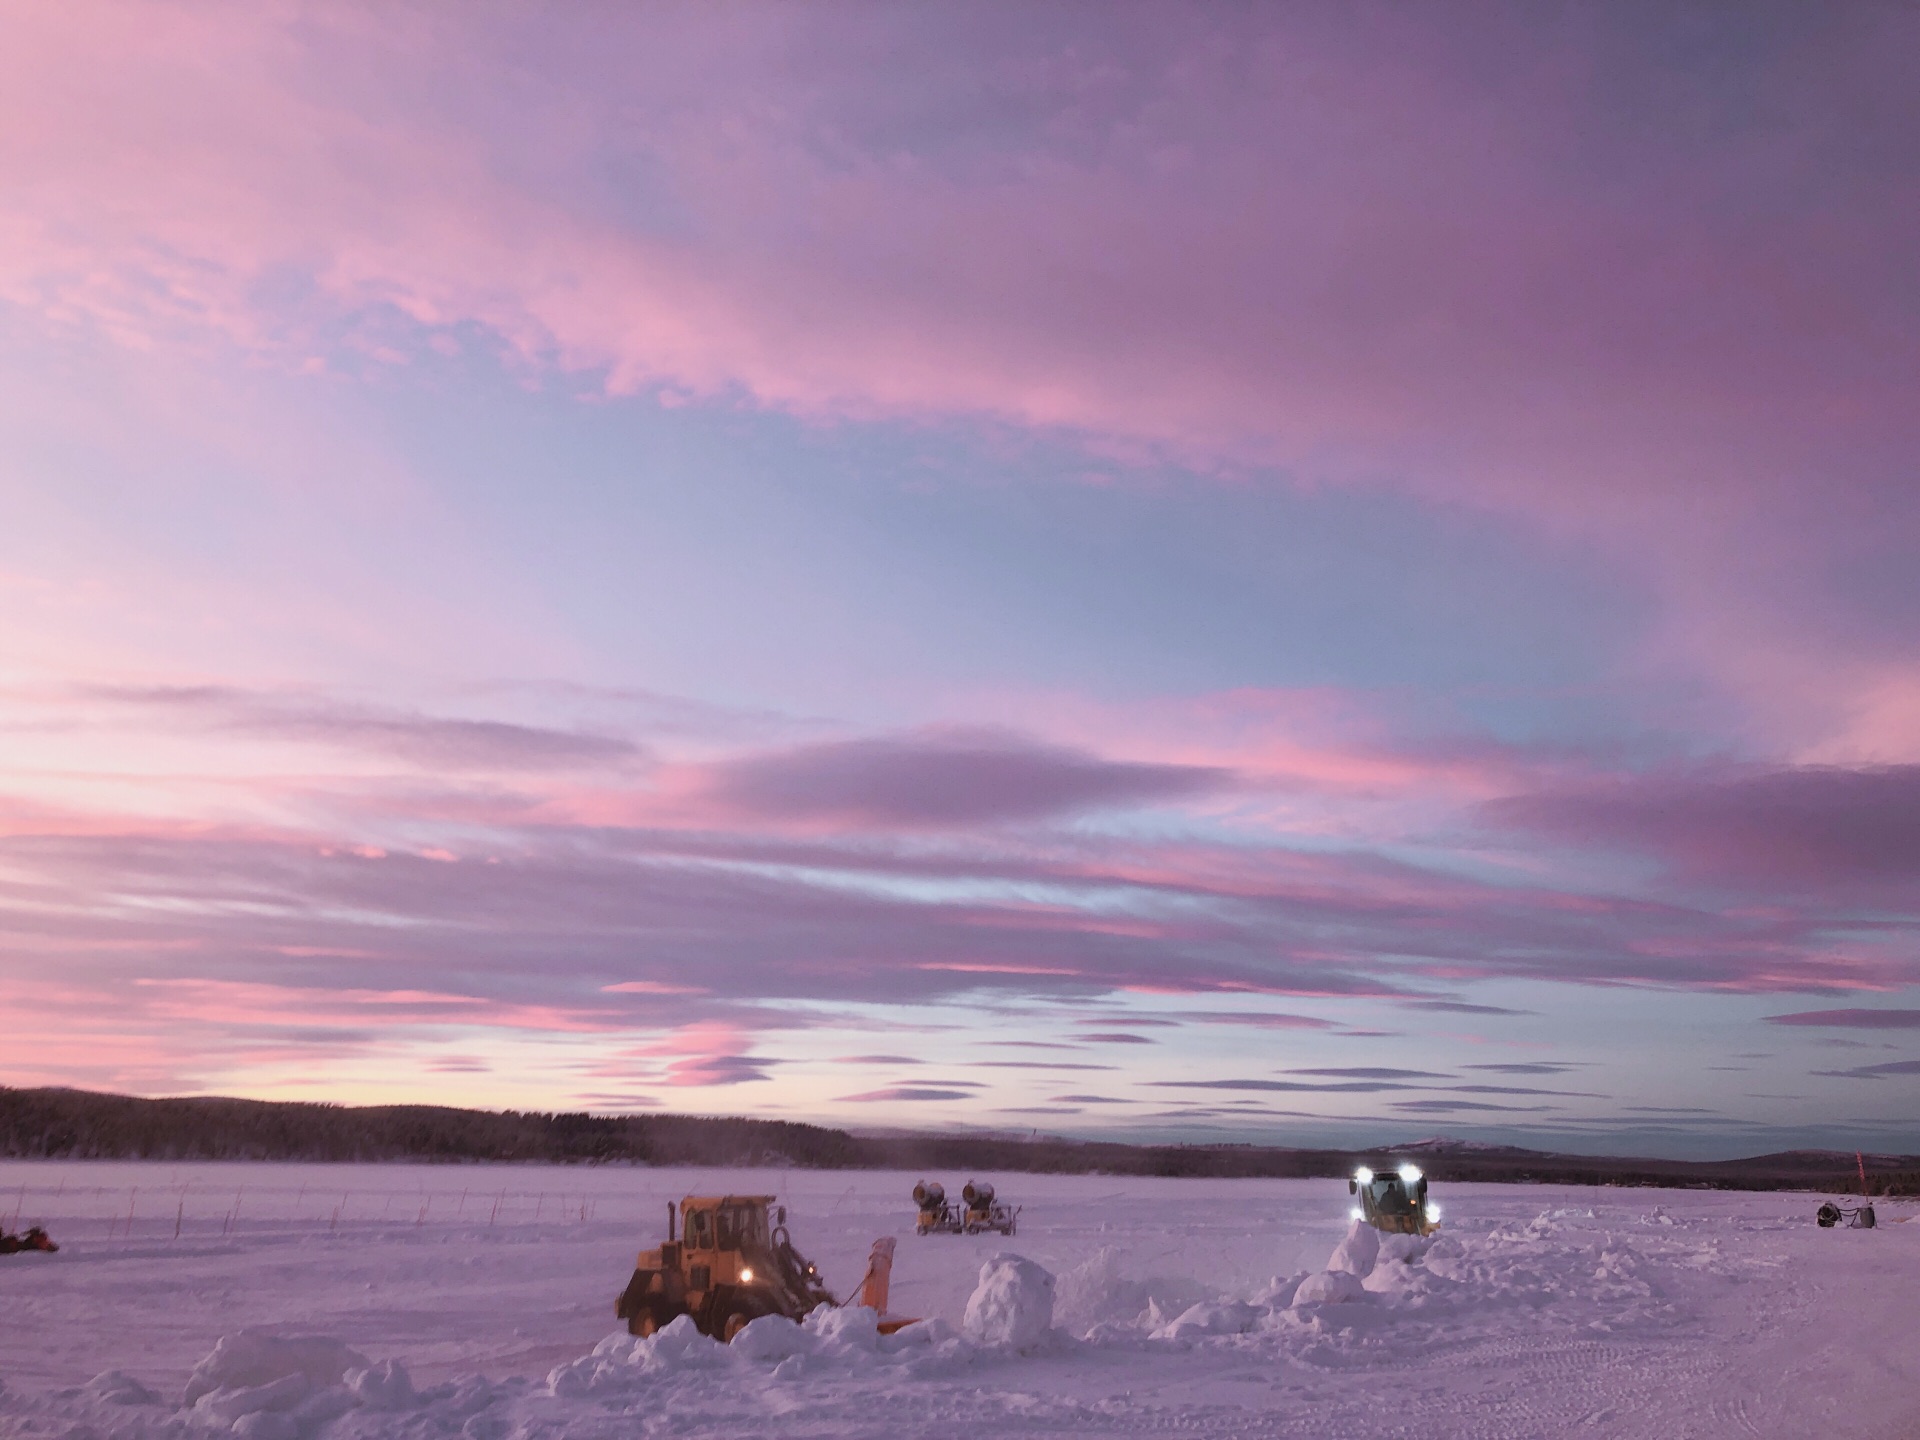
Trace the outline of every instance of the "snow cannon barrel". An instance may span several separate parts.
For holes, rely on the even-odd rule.
[[[961,1222],[954,1206],[947,1198],[943,1185],[937,1182],[920,1181],[914,1186],[912,1194],[918,1211],[915,1226],[917,1234],[958,1232],[961,1228]]]
[[[989,1183],[970,1181],[964,1186],[962,1195],[969,1208],[983,1210],[991,1206],[995,1196],[995,1188]]]

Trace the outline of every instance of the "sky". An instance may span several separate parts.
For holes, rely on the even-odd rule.
[[[265,4],[5,4],[0,21],[0,1083],[328,1101],[759,1115],[855,1126],[1341,1146],[1448,1135],[1577,1151],[1730,1157],[1795,1146],[1920,1152],[1920,93],[1910,83],[1920,17],[1898,6],[868,4]]]

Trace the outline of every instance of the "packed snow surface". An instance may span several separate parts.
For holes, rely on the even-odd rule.
[[[1910,1206],[1883,1201],[1876,1231],[1816,1228],[1817,1195],[1434,1185],[1446,1225],[1435,1237],[1383,1236],[1353,1223],[1340,1181],[1189,1181],[985,1175],[1022,1208],[1019,1237],[913,1236],[912,1174],[592,1168],[0,1163],[0,1222],[47,1224],[61,1252],[0,1257],[0,1437],[530,1440],[534,1437],[995,1437],[1133,1435],[1355,1437],[1920,1436],[1920,1345],[1913,1341],[1920,1239]],[[889,1336],[858,1306],[756,1320],[728,1347],[678,1321],[644,1341],[618,1331],[611,1311],[638,1249],[662,1239],[669,1199],[724,1192],[779,1195],[797,1241],[842,1296],[856,1289],[873,1238],[897,1235],[891,1310],[925,1320]]]

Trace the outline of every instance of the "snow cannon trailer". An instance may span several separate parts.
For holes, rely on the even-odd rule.
[[[1833,1228],[1843,1224],[1847,1228],[1876,1228],[1877,1220],[1873,1206],[1869,1200],[1855,1206],[1843,1206],[1830,1202],[1823,1202],[1816,1213],[1816,1222],[1820,1228]]]
[[[1408,1163],[1391,1172],[1379,1176],[1365,1166],[1358,1168],[1349,1182],[1349,1191],[1358,1197],[1360,1203],[1353,1215],[1383,1232],[1426,1236],[1439,1229],[1439,1209],[1427,1198],[1428,1181],[1418,1167]]]
[[[960,1210],[946,1197],[945,1187],[938,1182],[920,1181],[914,1186],[912,1197],[917,1208],[915,1227],[916,1234],[923,1235],[934,1233],[961,1233],[963,1226]]]
[[[689,1197],[668,1206],[668,1237],[662,1246],[640,1252],[632,1278],[616,1302],[616,1313],[634,1336],[650,1336],[683,1314],[691,1317],[698,1331],[728,1343],[752,1320],[776,1314],[798,1322],[819,1305],[838,1305],[815,1266],[795,1249],[787,1229],[785,1208],[774,1206],[774,1196]],[[875,1243],[858,1298],[879,1313],[881,1332],[889,1333],[915,1321],[886,1313],[894,1240],[885,1236]]]
[[[996,1201],[994,1188],[990,1183],[970,1181],[963,1188],[962,1197],[966,1207],[962,1224],[964,1233],[973,1234],[985,1231],[996,1231],[1007,1236],[1016,1234],[1018,1207],[1011,1208],[1004,1203]]]

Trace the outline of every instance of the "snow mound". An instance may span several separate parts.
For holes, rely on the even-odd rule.
[[[799,1323],[784,1316],[770,1315],[757,1318],[744,1327],[731,1343],[733,1352],[750,1360],[776,1363],[812,1349],[812,1339]]]
[[[663,1374],[719,1369],[728,1364],[727,1348],[699,1331],[690,1315],[682,1314],[650,1337],[640,1338],[618,1331],[603,1338],[588,1355],[556,1367],[548,1374],[549,1393],[562,1399],[625,1393],[641,1387]]]
[[[1055,1277],[1036,1263],[1018,1255],[1003,1253],[994,1256],[981,1267],[978,1285],[968,1302],[963,1319],[964,1335],[979,1344],[1005,1347],[1024,1352],[1038,1348],[1052,1331]]]
[[[367,1358],[331,1337],[280,1338],[255,1331],[242,1331],[222,1337],[208,1356],[194,1369],[187,1383],[182,1404],[191,1407],[215,1391],[253,1388],[297,1377],[313,1388],[338,1384],[349,1369],[368,1367]]]
[[[880,1349],[881,1338],[878,1332],[879,1312],[864,1306],[831,1307],[822,1305],[807,1316],[802,1327],[816,1342],[817,1352],[830,1353],[874,1354]]]
[[[223,1337],[189,1377],[182,1404],[199,1423],[252,1440],[299,1440],[357,1405],[356,1399],[341,1383],[349,1370],[368,1368],[367,1359],[338,1340],[327,1337],[284,1338],[243,1330]]]
[[[111,1370],[97,1375],[83,1388],[82,1393],[91,1399],[104,1403],[118,1405],[157,1405],[161,1403],[161,1396],[123,1371]]]
[[[1293,1308],[1320,1303],[1344,1303],[1366,1299],[1367,1292],[1361,1279],[1348,1270],[1325,1270],[1309,1276],[1301,1282],[1295,1292],[1291,1303]]]
[[[1191,1276],[1153,1276],[1137,1278],[1123,1272],[1121,1251],[1107,1245],[1078,1265],[1057,1277],[1054,1311],[1056,1325],[1076,1335],[1130,1335],[1141,1328],[1156,1329],[1195,1304],[1210,1298],[1206,1287]]]
[[[1265,1307],[1233,1300],[1197,1303],[1168,1323],[1153,1332],[1151,1338],[1166,1340],[1191,1340],[1209,1336],[1246,1334],[1256,1329],[1268,1312]]]
[[[1379,1231],[1362,1220],[1355,1219],[1351,1222],[1347,1233],[1335,1249],[1326,1266],[1327,1271],[1344,1271],[1364,1280],[1371,1272],[1380,1254],[1381,1238]]]
[[[360,1405],[371,1410],[393,1411],[412,1408],[419,1400],[408,1372],[399,1362],[389,1359],[372,1366],[347,1372],[343,1378],[346,1387]]]
[[[877,1313],[870,1308],[820,1306],[799,1323],[780,1316],[759,1317],[744,1327],[729,1345],[699,1333],[691,1317],[682,1314],[652,1336],[640,1339],[619,1331],[606,1337],[587,1356],[555,1367],[547,1376],[547,1393],[559,1399],[631,1400],[660,1387],[703,1376],[731,1387],[733,1377],[755,1372],[783,1382],[810,1375],[864,1375],[894,1367],[914,1376],[932,1376],[967,1367],[978,1351],[938,1318],[913,1324],[892,1335],[879,1334]]]

